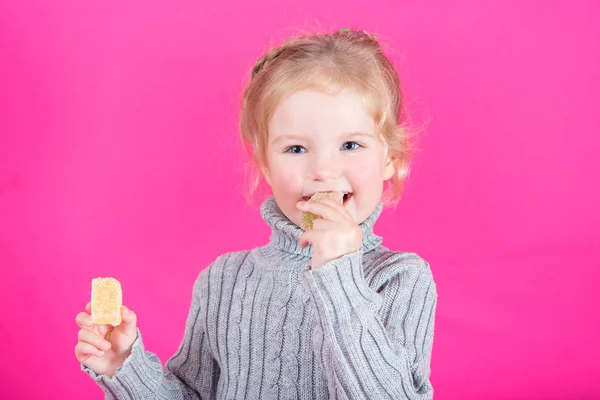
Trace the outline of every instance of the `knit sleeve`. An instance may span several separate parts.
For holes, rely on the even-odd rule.
[[[187,320],[183,340],[176,354],[171,357],[163,368],[160,359],[154,354],[145,350],[139,328],[137,338],[133,345],[131,353],[122,366],[118,368],[113,376],[98,375],[82,364],[81,369],[92,377],[103,390],[107,399],[139,399],[143,398],[178,399],[216,399],[216,387],[220,372],[217,362],[213,358],[205,334],[205,314],[202,298],[206,281],[203,277],[208,268],[201,272],[194,285],[192,304]]]
[[[360,250],[332,261],[322,267],[304,272],[304,281],[317,308],[318,321],[313,334],[313,346],[326,374],[330,396],[341,399],[433,399],[433,388],[429,379],[437,291],[429,266],[424,261],[419,265],[389,265],[390,271],[398,271],[383,288],[376,291],[370,288],[365,280],[362,264],[362,254]],[[386,301],[385,315],[380,315]]]

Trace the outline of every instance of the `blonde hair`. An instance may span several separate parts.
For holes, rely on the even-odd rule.
[[[415,150],[411,135],[404,125],[406,118],[398,75],[392,63],[385,54],[379,41],[372,35],[360,30],[345,30],[329,33],[304,34],[286,41],[258,59],[252,70],[250,80],[243,93],[240,120],[240,132],[243,145],[250,159],[248,198],[252,198],[264,181],[261,171],[266,167],[266,148],[268,141],[268,124],[277,107],[286,97],[300,90],[316,90],[334,95],[345,89],[351,89],[363,96],[366,104],[377,126],[377,134],[387,144],[389,157],[394,166],[394,175],[387,183],[382,199],[385,205],[396,205],[400,199],[410,172],[411,161]]]

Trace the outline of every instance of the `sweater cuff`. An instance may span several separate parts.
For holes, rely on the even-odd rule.
[[[363,253],[361,249],[331,261],[321,267],[309,270],[304,273],[305,282],[314,299],[322,310],[333,311],[355,312],[360,316],[371,315],[379,310],[383,301],[383,297],[369,287],[364,277],[362,257]]]
[[[148,368],[155,368],[145,351],[140,331],[137,327],[137,337],[132,346],[131,352],[122,365],[115,370],[115,374],[111,377],[104,375],[99,375],[85,365],[81,364],[81,370],[93,378],[96,383],[100,386],[107,396],[112,395],[112,398],[127,398],[131,397],[133,388],[136,386],[136,382],[142,379],[148,382],[148,380],[143,378],[148,376]]]

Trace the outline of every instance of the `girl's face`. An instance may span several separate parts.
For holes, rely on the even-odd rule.
[[[263,173],[277,203],[288,219],[300,227],[301,211],[296,208],[297,201],[306,200],[316,192],[329,191],[341,191],[349,194],[345,198],[345,207],[359,224],[364,221],[374,210],[381,199],[384,182],[392,177],[394,170],[392,163],[387,159],[387,147],[376,138],[375,123],[368,113],[359,95],[350,91],[344,91],[334,96],[317,91],[307,90],[297,92],[288,97],[278,107],[268,125],[269,134],[266,155],[266,164]]]

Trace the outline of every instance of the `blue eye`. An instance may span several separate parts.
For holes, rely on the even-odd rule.
[[[296,145],[288,147],[285,152],[287,153],[296,154],[303,154],[306,150],[303,146]]]
[[[347,142],[346,142],[342,145],[342,149],[344,150],[353,151],[351,150],[356,150],[362,147],[359,143],[351,141]]]

